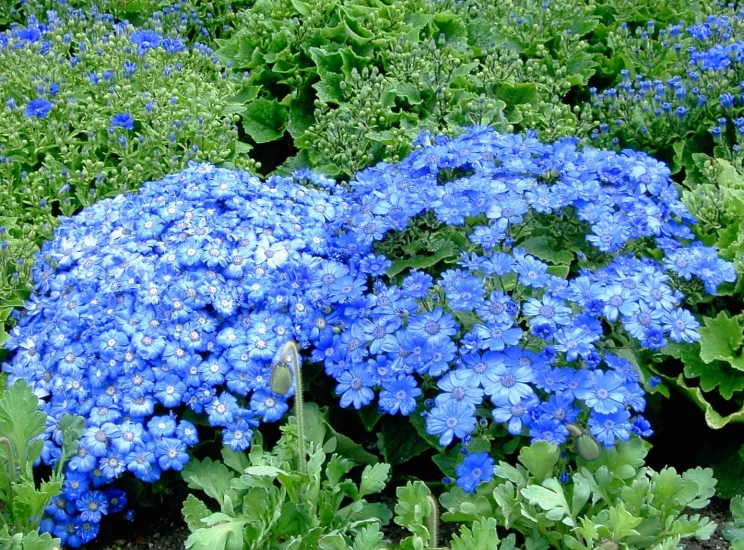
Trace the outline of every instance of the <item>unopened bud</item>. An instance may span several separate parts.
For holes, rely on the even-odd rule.
[[[619,544],[615,541],[611,539],[605,538],[600,541],[600,545],[599,545],[602,550],[619,550]]]
[[[284,363],[279,363],[272,368],[270,378],[270,382],[269,384],[272,391],[276,394],[282,396],[286,395],[290,390],[292,386],[292,373],[289,367]]]

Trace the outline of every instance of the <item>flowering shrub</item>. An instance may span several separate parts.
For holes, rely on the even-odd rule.
[[[53,422],[66,412],[84,415],[88,426],[66,471],[67,481],[59,499],[47,511],[55,521],[48,529],[73,548],[88,541],[96,533],[80,532],[80,524],[99,521],[114,506],[100,488],[127,471],[143,481],[154,482],[166,470],[181,470],[188,458],[187,449],[198,441],[195,427],[176,414],[186,406],[198,413],[205,412],[211,425],[222,427],[224,443],[236,451],[248,448],[254,426],[282,418],[293,389],[280,396],[269,388],[272,361],[287,339],[308,343],[332,331],[324,309],[345,300],[351,291],[343,276],[349,269],[336,259],[330,237],[344,220],[347,206],[341,198],[276,177],[263,182],[245,172],[231,172],[203,164],[144,186],[140,192],[100,201],[73,218],[63,218],[53,241],[44,244],[34,268],[35,291],[5,347],[15,352],[4,368],[12,380],[22,377],[31,383],[51,421],[44,447],[43,461],[54,464],[60,454],[59,440],[52,436]],[[313,177],[313,181],[325,185],[325,178]]]
[[[0,202],[4,217],[0,222],[7,230],[9,272],[0,277],[0,293],[5,299],[16,286],[28,283],[28,268],[22,263],[51,232],[58,213],[69,215],[101,198],[136,188],[143,182],[183,168],[192,159],[245,167],[256,165],[244,156],[250,147],[239,144],[231,116],[223,114],[237,87],[226,79],[208,47],[197,42],[192,49],[180,35],[163,33],[155,22],[146,30],[115,22],[111,16],[70,10],[63,19],[51,11],[45,24],[31,17],[25,26],[16,26],[0,35],[0,97],[2,109],[0,124],[0,175],[3,185]],[[20,277],[9,279],[15,268]]]
[[[488,419],[505,424],[513,436],[528,432],[532,439],[564,444],[571,430],[580,434],[584,425],[606,448],[635,434],[650,435],[650,425],[641,415],[645,406],[643,384],[652,389],[658,380],[645,378],[632,361],[634,348],[662,349],[670,341],[689,344],[699,339],[698,322],[681,304],[680,284],[696,276],[712,294],[722,282],[735,280],[733,265],[717,257],[716,249],[694,242],[688,224],[693,222],[670,180],[668,167],[645,155],[626,151],[623,155],[589,148],[581,151],[571,138],[547,146],[533,136],[501,135],[482,127],[471,128],[463,138],[421,136],[419,149],[398,165],[382,164],[362,172],[351,182],[353,211],[345,237],[358,255],[374,249],[396,260],[385,272],[384,256],[367,261],[374,289],[347,306],[341,333],[319,341],[312,358],[324,361],[326,372],[337,379],[341,405],[359,408],[370,403],[380,387],[379,410],[392,414],[411,415],[421,392],[415,375],[436,379],[436,389],[427,417],[425,430],[444,446],[477,433],[494,434]]]

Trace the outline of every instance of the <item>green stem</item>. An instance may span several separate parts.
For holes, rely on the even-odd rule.
[[[434,549],[438,548],[439,536],[438,537],[439,523],[439,517],[438,504],[436,499],[431,493],[428,497],[431,507],[431,512],[427,518],[426,523],[426,527],[431,537],[430,543],[430,547]]]
[[[284,346],[282,353],[282,363],[287,364],[291,354],[291,357],[295,380],[295,411],[297,426],[297,449],[298,461],[297,466],[299,474],[305,474],[307,470],[305,438],[304,431],[304,408],[302,378],[299,356],[297,345],[294,341],[289,341]]]

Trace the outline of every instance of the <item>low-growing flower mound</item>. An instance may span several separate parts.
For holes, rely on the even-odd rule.
[[[332,258],[331,240],[348,208],[342,199],[277,176],[263,182],[247,173],[196,165],[179,174],[145,184],[140,192],[101,201],[73,218],[63,218],[53,240],[44,245],[34,269],[35,291],[7,345],[13,360],[3,366],[12,381],[20,376],[30,382],[50,417],[43,460],[53,464],[59,455],[61,440],[55,424],[66,411],[84,416],[88,424],[77,454],[70,460],[63,494],[46,510],[55,523],[46,527],[73,548],[96,536],[89,526],[115,507],[99,488],[127,471],[143,481],[154,482],[166,470],[181,470],[188,458],[187,449],[198,441],[195,427],[176,414],[187,406],[198,413],[205,412],[211,425],[221,427],[225,444],[237,451],[248,448],[256,424],[278,420],[287,410],[286,395],[274,394],[269,386],[271,369],[284,343],[291,339],[305,344],[317,337],[319,331],[330,330],[322,312],[349,292],[344,284],[326,284],[334,273],[340,279],[349,269]],[[314,176],[315,183],[326,184],[325,178]]]
[[[570,433],[583,437],[587,431],[608,447],[635,434],[650,435],[650,425],[640,414],[645,409],[644,383],[654,386],[633,363],[633,348],[662,349],[668,342],[691,343],[698,339],[698,322],[682,305],[685,289],[714,292],[720,283],[736,279],[732,264],[719,259],[715,250],[695,241],[687,224],[695,222],[679,199],[667,167],[644,154],[627,151],[622,154],[588,148],[580,150],[572,139],[544,145],[533,136],[505,135],[477,126],[459,138],[422,136],[419,149],[398,165],[380,165],[359,173],[351,183],[353,212],[347,231],[358,252],[384,252],[393,263],[387,274],[405,274],[399,281],[378,269],[371,293],[356,302],[341,334],[322,340],[313,356],[324,361],[327,373],[336,378],[342,406],[370,404],[378,387],[381,412],[411,415],[422,392],[417,376],[434,377],[438,388],[428,406],[426,428],[443,445],[486,431],[493,435],[493,421],[505,424],[509,433],[562,444]]]

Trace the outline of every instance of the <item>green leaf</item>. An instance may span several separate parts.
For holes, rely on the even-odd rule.
[[[700,358],[707,363],[717,360],[725,361],[731,364],[736,369],[744,371],[744,359],[738,351],[744,338],[742,325],[739,317],[729,318],[727,311],[721,311],[715,319],[707,317],[703,319],[705,326],[699,329],[700,339]]]
[[[344,95],[341,87],[341,83],[344,77],[340,74],[329,74],[311,86],[316,89],[319,100],[325,103],[332,103],[339,104],[343,103]]]
[[[249,467],[251,464],[247,456],[244,452],[236,452],[226,446],[222,448],[222,455],[224,464],[241,474],[245,472],[245,469]]]
[[[192,494],[189,494],[182,507],[182,513],[188,526],[191,531],[195,531],[205,526],[202,520],[210,516],[211,512],[206,505],[206,504]]]
[[[57,538],[53,538],[49,533],[38,534],[36,530],[24,533],[22,536],[22,542],[20,547],[17,548],[24,550],[55,550],[61,547],[61,540]]]
[[[571,514],[571,510],[564,494],[563,488],[558,480],[554,478],[549,478],[544,481],[542,486],[536,485],[530,485],[524,488],[519,492],[528,500],[530,504],[539,506],[546,512],[546,517],[553,521],[562,522],[571,527],[575,526]]]
[[[359,500],[367,495],[381,492],[385,487],[387,479],[390,473],[390,464],[379,463],[372,466],[368,465],[364,468],[361,479],[358,496]]]
[[[242,114],[242,123],[245,130],[253,140],[259,143],[264,143],[280,139],[283,135],[286,128],[287,119],[288,115],[286,107],[273,100],[261,98],[248,103]]]
[[[445,242],[436,252],[430,255],[423,255],[409,259],[403,259],[394,261],[392,265],[387,270],[388,277],[394,277],[398,274],[407,269],[424,269],[435,265],[444,259],[452,257],[456,255],[456,251],[454,245],[450,242]]]
[[[691,501],[684,503],[688,508],[697,509],[705,508],[709,503],[711,498],[715,495],[716,489],[717,481],[714,477],[714,473],[712,469],[708,468],[703,469],[699,467],[685,471],[682,476],[685,481],[693,481],[697,486],[696,497]]]
[[[377,523],[373,523],[360,529],[354,539],[352,550],[379,550],[387,547],[382,543],[384,536],[380,529],[380,525]]]
[[[471,550],[494,549],[498,548],[499,539],[497,531],[498,524],[495,518],[490,517],[477,520],[472,524],[470,529],[464,525],[460,527],[460,535],[454,535],[450,546],[451,550]]]
[[[407,529],[416,536],[422,538],[424,543],[430,541],[430,534],[424,524],[426,519],[432,512],[432,506],[429,499],[431,492],[427,486],[421,481],[408,482],[405,487],[397,487],[396,494],[398,501],[395,507],[395,523]]]
[[[385,462],[394,466],[406,462],[412,458],[421,454],[430,448],[429,443],[420,437],[417,432],[409,422],[399,422],[386,417],[383,421],[377,433],[378,442],[378,446],[383,455]],[[414,412],[412,416],[418,413]]]
[[[0,437],[6,437],[12,444],[18,459],[21,472],[25,472],[27,463],[32,463],[39,457],[41,450],[38,445],[31,445],[31,441],[43,433],[46,421],[46,415],[38,409],[39,401],[25,380],[19,378],[5,391],[0,402]]]
[[[518,83],[514,84],[506,83],[500,83],[493,87],[493,93],[496,99],[501,99],[508,107],[521,104],[536,104],[539,98],[536,84],[532,83]]]
[[[634,528],[642,522],[641,518],[635,517],[626,510],[623,503],[620,502],[609,509],[610,524],[609,527],[612,534],[612,538],[616,541],[621,542],[624,537],[640,534]]]
[[[574,259],[573,253],[567,250],[561,250],[554,238],[546,236],[529,237],[517,246],[525,249],[527,253],[547,262],[554,264],[570,264]]]
[[[223,505],[226,495],[231,489],[231,482],[235,476],[223,463],[214,461],[208,457],[201,461],[193,459],[186,463],[181,473],[182,477],[188,483],[188,487],[192,489],[196,489],[204,491],[209,497],[213,498]]]
[[[186,548],[192,550],[243,550],[243,528],[248,523],[248,519],[242,519],[234,518],[222,513],[216,513],[207,517],[204,522],[207,526],[191,533],[186,542]]]
[[[343,67],[343,59],[341,53],[337,51],[330,52],[323,48],[311,47],[308,50],[313,61],[317,68],[318,75],[323,79],[324,79],[330,75],[340,75]]]
[[[541,481],[552,474],[553,470],[560,458],[560,450],[556,445],[543,441],[538,441],[527,447],[523,447],[520,451],[518,461],[522,463],[537,480]]]
[[[84,432],[86,427],[84,418],[77,415],[71,415],[66,413],[60,418],[59,427],[62,433],[63,445],[62,458],[61,456],[60,464],[63,468],[68,459],[74,455],[78,449],[78,443]]]

